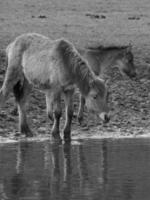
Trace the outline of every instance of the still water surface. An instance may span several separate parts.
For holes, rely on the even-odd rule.
[[[71,144],[64,144],[58,145],[50,143],[50,141],[34,142],[23,142],[11,144],[0,144],[0,200],[134,200],[150,200],[150,139],[123,139],[113,140],[109,139],[97,140],[89,139],[91,140],[82,140],[74,142]]]

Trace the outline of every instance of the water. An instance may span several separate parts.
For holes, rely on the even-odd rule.
[[[150,200],[150,139],[122,139],[114,140],[108,139],[98,140],[81,140],[68,144],[58,145],[50,143],[50,141],[35,142],[36,141],[27,142],[0,144],[0,200]]]

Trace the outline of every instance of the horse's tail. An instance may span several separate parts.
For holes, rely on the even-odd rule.
[[[6,69],[7,63],[7,57],[5,49],[1,49],[0,52],[0,64],[1,62],[0,66],[1,64],[0,70],[0,74],[4,74]]]
[[[6,59],[6,53],[5,49],[1,49],[0,52],[0,58],[2,61]]]
[[[1,51],[0,49],[0,60],[3,64],[6,60],[7,63],[7,59],[6,52],[3,48]],[[3,92],[4,91],[0,90],[0,106],[2,106],[4,101],[4,99],[3,96],[4,98]],[[0,73],[3,74],[5,73],[5,70],[3,66],[1,69],[0,67]]]
[[[0,106],[2,106],[5,102],[7,99],[9,93],[12,92],[15,86],[18,82],[22,82],[23,84],[24,78],[22,67],[22,57],[24,52],[26,48],[25,42],[20,40],[15,40],[15,41],[9,44],[6,49],[6,54],[8,62],[8,64],[4,80],[2,87],[0,91]]]

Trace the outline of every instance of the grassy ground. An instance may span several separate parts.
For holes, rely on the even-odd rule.
[[[38,32],[54,39],[62,37],[66,37],[75,44],[76,47],[85,47],[89,45],[96,45],[100,44],[109,45],[126,45],[131,42],[133,46],[133,52],[135,59],[135,65],[137,66],[138,80],[134,81],[123,77],[114,71],[114,76],[112,79],[111,89],[112,109],[114,114],[110,123],[106,127],[102,124],[94,121],[92,116],[87,119],[87,113],[85,113],[85,122],[88,121],[89,127],[84,128],[79,126],[75,118],[73,122],[73,136],[76,137],[96,135],[101,136],[112,136],[116,137],[124,135],[138,135],[150,133],[150,57],[149,59],[150,45],[149,43],[150,39],[150,0],[125,0],[127,1],[119,0],[81,0],[20,0],[6,0],[4,1],[0,0],[0,49],[2,50],[17,36],[22,33],[29,32]],[[49,133],[51,127],[45,113],[45,98],[39,93],[35,91],[31,98],[31,104],[28,111],[29,117],[32,120],[31,125],[35,133],[43,135]],[[11,96],[6,105],[0,113],[0,134],[4,136],[11,136],[17,132],[17,117],[11,114],[14,104],[14,98]],[[1,55],[0,64],[0,84],[2,84],[6,67],[5,57]],[[64,124],[64,116],[63,118],[61,126]],[[77,109],[77,100],[74,105]]]

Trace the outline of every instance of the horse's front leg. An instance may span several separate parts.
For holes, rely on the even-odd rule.
[[[83,118],[84,109],[85,103],[85,99],[80,93],[79,105],[78,116],[77,117],[80,124],[82,124]]]
[[[61,95],[59,94],[55,94],[53,98],[53,123],[52,132],[52,136],[54,140],[61,141],[60,132],[59,130],[60,120],[62,112],[61,105]]]
[[[49,119],[53,122],[54,121],[53,114],[53,109],[54,95],[54,94],[50,91],[46,93],[46,105],[47,115]]]
[[[71,139],[71,126],[73,114],[73,97],[74,91],[73,90],[65,92],[65,103],[66,109],[65,111],[66,115],[66,119],[64,129],[64,140],[66,141],[70,141]]]

